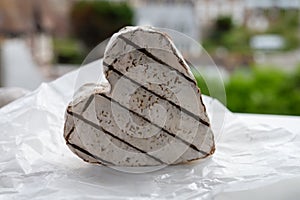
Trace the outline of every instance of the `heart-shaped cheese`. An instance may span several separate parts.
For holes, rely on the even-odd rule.
[[[95,90],[86,91],[84,96],[71,102],[67,109],[64,136],[70,149],[85,161],[93,163],[99,163],[104,165],[123,166],[150,166],[176,164],[207,157],[213,153],[215,149],[213,135],[199,89],[189,67],[173,43],[169,36],[153,28],[145,27],[127,27],[112,36],[106,48],[103,62],[104,72],[110,86],[98,86]]]

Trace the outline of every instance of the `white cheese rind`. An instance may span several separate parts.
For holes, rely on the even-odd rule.
[[[68,145],[73,152],[87,162],[119,166],[151,166],[176,164],[207,157],[213,153],[215,149],[213,136],[201,97],[200,93],[189,67],[170,39],[166,34],[148,27],[126,27],[112,37],[106,49],[103,62],[105,75],[110,85],[98,85],[95,90],[90,87],[79,92],[76,99],[67,107],[64,135]]]

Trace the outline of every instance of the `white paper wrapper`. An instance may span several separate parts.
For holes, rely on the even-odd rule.
[[[43,84],[35,91],[1,109],[0,116],[0,199],[130,199],[156,199],[168,198],[185,199],[189,198],[206,199],[211,199],[221,192],[228,191],[237,191],[260,187],[280,180],[300,175],[300,136],[283,129],[274,129],[261,125],[247,127],[244,123],[217,101],[208,97],[204,97],[204,102],[207,108],[216,140],[216,152],[212,157],[185,165],[171,166],[158,171],[142,174],[123,173],[101,166],[85,163],[71,152],[65,144],[63,136],[64,113],[67,105],[72,99],[75,90],[84,83],[99,81],[98,75],[101,71],[101,61],[97,61],[74,72],[70,73],[51,83]]]

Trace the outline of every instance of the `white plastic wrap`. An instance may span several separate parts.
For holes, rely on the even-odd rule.
[[[204,102],[206,106],[216,138],[216,152],[212,157],[189,164],[167,167],[161,170],[142,174],[135,174],[120,172],[101,166],[85,163],[71,152],[65,144],[63,136],[64,113],[67,105],[73,98],[74,90],[84,82],[93,82],[99,78],[94,74],[99,74],[101,62],[98,61],[81,69],[66,75],[51,83],[43,84],[35,91],[1,109],[0,116],[0,199],[122,199],[156,199],[168,198],[185,199],[189,198],[204,199],[211,199],[221,192],[228,191],[238,191],[258,187],[291,177],[300,176],[300,136],[283,129],[274,129],[260,125],[248,127],[233,114],[217,101],[208,97],[204,97]],[[76,76],[80,73],[80,79]]]

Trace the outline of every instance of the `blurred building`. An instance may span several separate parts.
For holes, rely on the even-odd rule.
[[[139,25],[146,24],[159,27],[170,28],[184,33],[197,40],[204,36],[209,29],[213,24],[214,20],[220,16],[231,16],[235,24],[240,25],[244,24],[255,30],[265,30],[268,26],[268,18],[261,14],[262,10],[275,8],[288,10],[293,9],[300,9],[300,0],[128,0],[130,3],[136,10],[136,23]]]
[[[31,52],[27,42],[25,40],[17,38],[13,38],[15,39],[11,39],[3,41],[1,51],[1,62],[2,66],[1,73],[1,86],[6,87],[18,87],[27,89],[32,90],[39,86],[41,82],[46,80],[45,76],[40,69],[41,69],[32,58]]]
[[[300,1],[298,0],[246,0],[247,6],[247,8],[262,8],[267,9],[273,7],[284,9],[300,9]]]
[[[217,18],[220,16],[232,16],[233,21],[238,24],[244,23],[243,22],[244,17],[244,13],[246,6],[246,1],[244,0],[197,0],[199,1],[195,1],[195,7],[197,14],[197,16],[202,25],[207,25],[211,23]]]
[[[157,27],[173,29],[183,33],[197,40],[199,39],[199,35],[198,24],[196,20],[194,12],[193,7],[186,5],[170,5],[166,4],[160,5],[151,4],[153,5],[142,6],[137,8],[135,14],[135,23],[138,25],[148,25]],[[167,17],[165,16],[167,12]]]
[[[181,1],[177,0],[169,0],[165,1],[159,0],[140,0],[138,1],[132,0],[129,2],[133,5],[135,12],[135,25],[146,25],[174,30],[184,34],[192,38],[198,42],[200,38],[200,33],[199,24],[196,15],[194,7],[194,2],[191,0],[185,0]],[[195,46],[187,42],[185,38],[177,37],[176,40],[176,46],[184,53],[189,54],[193,54],[200,49],[193,47]]]
[[[69,11],[72,1],[68,0],[42,0],[0,0],[0,37],[7,38],[21,37],[29,41],[28,44],[33,57],[39,66],[49,65],[53,58],[52,41],[52,36],[65,36],[69,34]]]
[[[192,2],[194,2],[197,16],[200,21],[203,25],[209,24],[219,16],[231,16],[233,20],[236,24],[241,24],[245,23],[254,16],[261,17],[259,14],[261,10],[266,10],[274,8],[281,9],[289,10],[291,9],[300,10],[300,0],[196,0]],[[258,18],[257,21],[263,20],[262,18]]]
[[[72,0],[0,0],[0,36],[2,45],[0,71],[0,85],[5,86],[15,86],[24,87],[28,89],[32,89],[38,85],[42,80],[46,80],[51,75],[50,71],[51,71],[50,67],[53,57],[52,36],[58,36],[60,37],[69,35],[69,29],[70,25],[68,20],[70,7]]]
[[[18,36],[26,34],[30,34],[39,31],[49,32],[58,35],[63,35],[68,33],[69,25],[68,17],[69,13],[68,14],[69,5],[72,1],[68,0],[20,0],[0,0],[0,35],[5,36]]]

